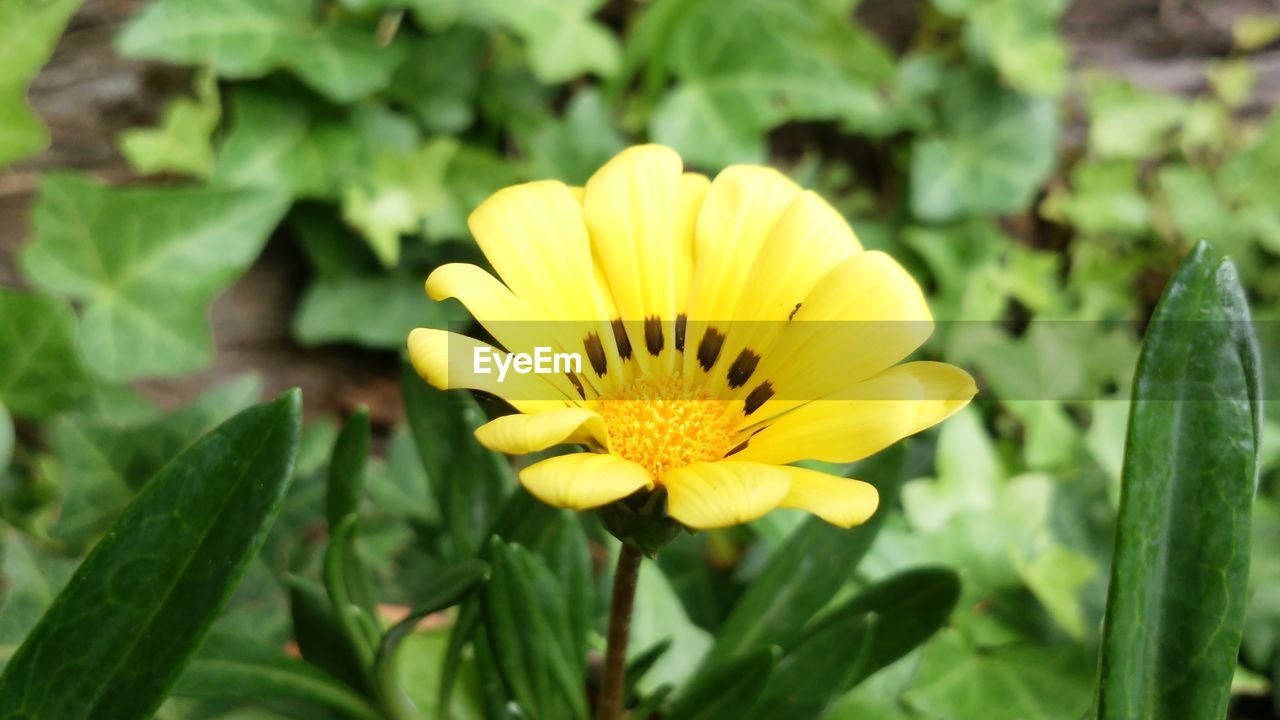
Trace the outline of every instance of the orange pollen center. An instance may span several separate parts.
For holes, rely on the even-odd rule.
[[[734,432],[724,401],[712,400],[702,388],[685,386],[679,377],[639,378],[621,390],[598,400],[598,412],[606,422],[613,453],[645,467],[659,482],[667,472],[695,463],[721,459],[733,445]]]

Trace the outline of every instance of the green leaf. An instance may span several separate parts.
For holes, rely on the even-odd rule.
[[[789,641],[829,602],[851,576],[878,533],[889,512],[882,510],[862,525],[846,531],[812,517],[777,550],[737,603],[717,633],[717,642],[702,668],[713,668],[731,658]],[[902,448],[892,448],[859,468],[868,478],[876,481],[880,496],[880,509],[895,507],[902,480]]]
[[[223,699],[280,699],[297,700],[338,710],[345,716],[367,720],[382,720],[383,715],[359,695],[325,672],[306,662],[289,657],[282,652],[255,639],[214,632],[208,639],[174,686],[173,695],[216,700]]]
[[[1115,549],[1102,646],[1102,682],[1098,695],[1099,719],[1149,717],[1219,718],[1226,715],[1230,685],[1242,636],[1251,538],[1250,520],[1260,440],[1259,359],[1246,302],[1232,263],[1214,259],[1203,242],[1188,255],[1167,288],[1148,328],[1136,376],[1129,427]]]
[[[683,81],[661,99],[650,118],[649,129],[653,139],[676,148],[690,164],[716,168],[735,162],[763,162],[765,153],[764,133],[788,120],[856,120],[881,113],[884,105],[873,84],[890,80],[893,70],[892,58],[870,35],[852,23],[845,10],[824,2],[779,3],[768,0],[745,0],[728,4],[711,0],[694,0],[668,28],[666,37],[651,45],[656,57],[649,59],[655,70],[670,71]],[[684,0],[666,0],[650,12],[672,12],[660,6]]]
[[[120,52],[127,57],[161,60],[177,64],[212,66],[220,76],[230,79],[259,78],[277,69],[288,69],[315,90],[337,102],[349,102],[386,88],[406,53],[402,42],[380,46],[374,28],[342,23],[334,13],[326,23],[316,21],[324,15],[314,0],[212,0],[194,5],[180,0],[160,0],[149,4],[131,22],[117,42]]]
[[[376,610],[368,571],[359,555],[355,544],[358,531],[358,520],[356,514],[349,514],[332,529],[324,560],[324,582],[338,620],[360,660],[361,667],[371,667],[379,641]]]
[[[1082,649],[1075,645],[1055,646],[1027,644],[1011,644],[991,648],[971,649],[955,630],[941,632],[929,643],[915,681],[903,696],[907,704],[930,718],[983,718],[987,720],[1079,720],[1088,710],[1088,693],[1092,678],[1088,661]]]
[[[455,560],[475,556],[515,483],[509,463],[501,456],[481,446],[474,438],[474,430],[487,420],[473,398],[464,391],[438,391],[425,383],[407,362],[402,367],[402,387],[409,424],[424,468],[431,482],[453,543]]]
[[[13,455],[15,435],[13,421],[6,407],[0,402],[0,476],[2,476],[9,467]]]
[[[676,699],[672,710],[664,716],[668,720],[715,720],[719,718],[739,718],[752,708],[755,701],[764,689],[780,654],[776,647],[755,651],[715,667],[691,680]]]
[[[415,38],[411,42],[407,60],[396,72],[388,94],[406,105],[414,114],[428,133],[458,133],[467,129],[474,121],[480,82],[480,71],[489,42],[483,30],[471,25],[459,25],[444,33]]]
[[[77,561],[42,552],[39,547],[13,529],[5,528],[0,535],[0,550],[3,560],[0,566],[0,670],[5,665],[71,577],[77,565]]]
[[[1139,168],[1136,162],[1126,160],[1083,162],[1073,168],[1071,174],[1071,191],[1055,187],[1042,206],[1042,212],[1048,217],[1069,223],[1086,234],[1137,235],[1147,232],[1150,226],[1150,213],[1149,202],[1139,187]]]
[[[402,235],[421,232],[426,218],[445,207],[449,201],[445,181],[450,163],[458,149],[457,140],[444,136],[408,152],[389,150],[377,156],[367,176],[345,186],[342,198],[343,219],[362,234],[379,260],[387,267],[395,266],[400,254],[400,239]]]
[[[425,218],[426,232],[429,240],[470,240],[470,234],[466,224],[467,217],[479,204],[498,190],[527,179],[521,167],[502,155],[475,146],[463,145],[458,147],[447,169],[444,185],[447,192],[444,202],[431,210]]]
[[[607,77],[617,72],[622,55],[617,39],[609,29],[591,17],[605,0],[527,0],[518,4],[500,0],[482,0],[479,4],[486,12],[521,38],[526,44],[529,63],[536,77],[544,83],[560,83],[586,73]]]
[[[879,582],[828,614],[800,638],[789,642],[790,648],[773,670],[759,699],[745,717],[764,719],[785,717],[794,720],[821,717],[828,706],[844,692],[876,672],[896,661],[924,642],[945,624],[960,594],[959,579],[952,571],[941,569],[916,569],[906,571]]]
[[[625,147],[625,140],[616,128],[603,95],[595,88],[579,91],[569,103],[561,120],[543,123],[527,133],[523,142],[529,155],[530,174],[534,176],[556,178],[572,185],[583,185],[592,174],[609,159]]]
[[[219,152],[212,178],[214,184],[236,188],[259,188],[274,193],[286,192],[295,197],[328,197],[337,195],[341,180],[362,154],[359,138],[350,125],[324,112],[300,93],[274,87],[239,85],[230,96],[230,130]]]
[[[212,174],[215,160],[211,137],[221,118],[221,107],[215,75],[208,70],[197,74],[195,82],[195,99],[180,95],[166,108],[159,127],[127,130],[120,138],[121,152],[133,167],[143,173],[173,172],[206,178]]]
[[[364,692],[370,690],[360,655],[348,637],[346,631],[327,597],[321,589],[299,578],[291,578],[289,582],[290,611],[294,634],[300,653],[304,659],[340,679],[348,685]]]
[[[364,489],[365,467],[369,452],[371,430],[368,409],[361,406],[345,423],[335,441],[328,471],[328,480],[326,496],[326,518],[332,534],[346,516],[358,513]]]
[[[67,23],[81,4],[81,0],[8,0],[0,5],[0,76],[0,169],[40,151],[49,144],[49,133],[26,102],[27,87],[50,56]]]
[[[1160,154],[1169,144],[1172,131],[1181,120],[1186,110],[1186,101],[1177,96],[1146,91],[1124,79],[1092,74],[1086,78],[1087,98],[1089,117],[1089,150],[1101,158],[1142,159]]]
[[[207,307],[212,298],[240,274],[256,256],[285,211],[285,201],[271,193],[203,188],[107,188],[79,176],[55,175],[44,179],[40,201],[34,211],[35,239],[22,256],[28,275],[39,285],[83,302],[79,339],[90,366],[105,378],[121,381],[144,376],[189,372],[203,368],[212,360],[213,344],[208,330]]]
[[[0,401],[16,415],[42,418],[73,407],[89,392],[91,383],[76,343],[76,317],[66,303],[50,297],[0,288]]]
[[[300,393],[292,390],[274,401],[246,410],[204,437],[154,477],[85,561],[0,676],[0,705],[17,714],[49,720],[92,717],[145,717],[155,710],[196,649],[265,537],[290,481],[300,426]]]
[[[481,595],[485,630],[503,680],[515,701],[531,718],[539,719],[575,718],[585,720],[588,715],[583,688],[585,658],[577,654],[566,604],[577,600],[566,595],[556,578],[541,559],[519,546],[494,538],[490,546],[492,574]]]
[[[62,416],[51,425],[51,444],[63,476],[62,500],[58,519],[49,529],[50,536],[81,552],[106,530],[142,486],[171,459],[206,432],[259,399],[262,385],[257,378],[249,376],[213,389],[191,404],[160,416],[142,422],[126,424],[83,416]]]
[[[913,146],[911,164],[911,209],[920,218],[935,222],[952,220],[962,216],[1009,213],[1021,209],[1029,203],[1054,167],[1059,127],[1055,103],[1045,98],[1028,98],[1000,86],[994,79],[980,72],[970,71],[951,78],[944,86],[940,114],[942,126],[938,135],[919,138]]]
[[[975,5],[968,15],[966,27],[966,43],[971,53],[989,60],[1014,89],[1031,94],[1057,96],[1067,87],[1068,49],[1059,31],[1060,17],[1068,4],[1062,0],[986,0]]]
[[[667,576],[656,562],[645,558],[641,564],[631,628],[629,661],[637,662],[648,648],[660,643],[670,643],[671,650],[658,659],[654,666],[639,683],[640,690],[655,692],[663,685],[683,686],[694,674],[712,646],[713,636],[690,620],[689,615]]]

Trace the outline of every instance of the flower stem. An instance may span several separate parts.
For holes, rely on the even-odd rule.
[[[597,704],[597,720],[618,720],[621,715],[626,665],[626,655],[638,577],[642,556],[641,551],[633,545],[623,542],[614,575],[604,671],[603,686]]]

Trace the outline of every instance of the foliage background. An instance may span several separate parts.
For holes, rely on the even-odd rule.
[[[427,0],[251,1],[88,3],[62,34],[79,2],[0,0],[0,165],[19,162],[0,176],[0,514],[4,515],[0,660],[13,650],[78,559],[150,474],[207,427],[276,388],[303,385],[310,419],[299,476],[281,522],[219,626],[288,642],[287,578],[315,576],[323,532],[323,472],[339,415],[366,403],[380,434],[365,504],[363,546],[385,604],[409,604],[450,530],[402,417],[395,355],[409,328],[461,319],[459,308],[427,302],[420,281],[440,261],[477,257],[462,220],[487,192],[520,179],[554,176],[576,184],[624,144],[647,139],[674,145],[690,164],[710,173],[732,162],[772,162],[833,200],[867,245],[892,251],[929,287],[938,318],[989,321],[979,332],[939,332],[929,350],[977,372],[984,390],[974,409],[909,445],[901,506],[849,582],[851,588],[917,563],[942,563],[959,570],[964,594],[947,630],[831,707],[826,718],[1078,718],[1090,704],[1128,397],[1140,326],[1093,323],[1079,363],[1054,352],[1056,320],[1142,321],[1190,243],[1204,236],[1237,259],[1259,319],[1275,320],[1280,301],[1280,116],[1271,114],[1280,20],[1262,4],[1066,3],[1060,0],[774,1]],[[780,511],[745,529],[686,537],[645,574],[637,647],[681,629],[654,682],[677,678],[705,652],[734,599],[800,519]],[[1280,671],[1280,453],[1269,403],[1249,612],[1234,714],[1273,718]],[[172,717],[274,717],[290,708],[234,709],[175,699],[163,711]],[[415,635],[411,673],[435,674],[446,634]],[[33,78],[38,111],[52,122],[53,146],[39,155],[43,131],[20,97]],[[35,75],[57,42],[52,65]]]

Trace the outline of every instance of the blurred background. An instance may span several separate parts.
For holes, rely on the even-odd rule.
[[[928,352],[973,371],[983,391],[972,410],[910,444],[903,502],[859,572],[870,578],[913,563],[939,562],[960,570],[965,592],[950,629],[837,704],[829,718],[1077,718],[1088,708],[1108,569],[1129,389],[1143,324],[1179,259],[1201,237],[1236,260],[1258,319],[1277,320],[1280,290],[1280,4],[1258,0],[735,0],[86,0],[51,0],[23,21],[0,1],[0,125],[0,220],[0,420],[11,414],[14,441],[0,421],[0,506],[7,528],[0,648],[24,635],[42,593],[22,596],[20,578],[59,577],[152,471],[199,432],[255,398],[300,385],[314,448],[328,447],[340,416],[367,405],[378,435],[381,576],[395,592],[415,563],[413,533],[438,525],[406,439],[398,357],[408,330],[464,319],[459,306],[429,303],[420,286],[431,267],[457,258],[483,262],[465,230],[466,213],[497,187],[547,176],[578,184],[621,147],[646,140],[672,145],[691,167],[711,174],[734,162],[768,162],[824,195],[846,215],[866,246],[893,252],[926,287],[939,320],[982,321],[963,333],[943,323]],[[798,521],[778,512],[747,528],[686,538],[661,560],[669,583],[661,622],[708,638],[745,582]],[[1280,669],[1280,452],[1269,402],[1250,606],[1232,717],[1275,718]],[[296,545],[270,546],[259,575],[296,571],[311,520],[302,499],[282,521]],[[252,594],[254,575],[237,601],[255,609],[259,632],[288,637],[281,602]],[[21,91],[30,82],[30,105],[50,133],[47,149],[26,123]],[[1071,345],[1088,353],[1062,353],[1057,321],[1073,321]]]

